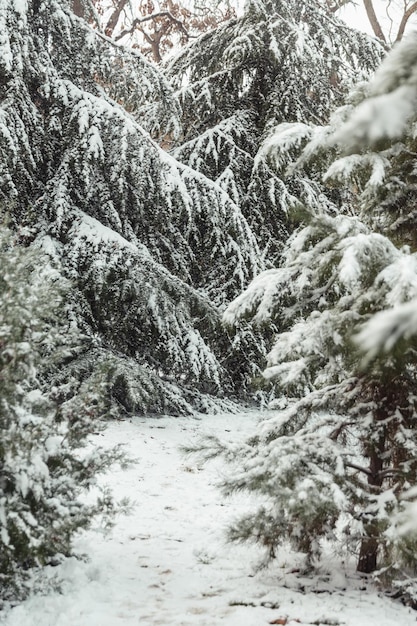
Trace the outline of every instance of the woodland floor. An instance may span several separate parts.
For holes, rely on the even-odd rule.
[[[136,502],[131,516],[120,516],[110,536],[97,529],[82,533],[77,542],[77,548],[89,557],[86,561],[72,559],[48,572],[51,581],[59,574],[62,581],[61,590],[36,595],[0,616],[1,626],[189,626],[259,626],[270,624],[333,626],[408,626],[417,624],[417,613],[384,596],[371,583],[359,578],[348,564],[343,567],[329,555],[323,565],[323,574],[313,579],[304,579],[297,571],[297,556],[283,549],[273,565],[266,569],[258,569],[261,556],[259,549],[253,546],[228,545],[225,541],[225,530],[231,519],[250,508],[250,498],[242,494],[226,500],[216,486],[222,472],[227,471],[219,460],[202,467],[196,459],[184,457],[179,449],[180,444],[195,442],[203,432],[213,432],[229,440],[236,440],[254,431],[258,416],[252,412],[238,415],[205,416],[201,418],[136,418],[130,421],[110,423],[105,432],[96,437],[102,445],[122,443],[137,462],[127,470],[113,470],[105,479],[119,497],[128,496]]]

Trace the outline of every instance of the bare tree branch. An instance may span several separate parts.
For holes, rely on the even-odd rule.
[[[130,0],[71,0],[77,14],[81,14],[83,4],[89,3],[101,10],[97,20],[106,36],[117,42],[126,37],[131,38],[131,46],[141,49],[146,54],[150,52],[157,63],[161,61],[164,54],[175,45],[182,45],[201,34],[236,16],[236,12],[227,1],[223,7],[222,3],[218,4],[216,0],[206,0],[205,6],[189,9],[185,0],[159,0],[157,10],[153,0],[138,0],[134,3]],[[345,2],[349,0],[330,0],[334,2]]]
[[[417,2],[414,2],[404,13],[401,21],[399,27],[396,38],[396,42],[400,40],[403,36],[408,21],[412,15],[416,12],[417,12]]]
[[[176,18],[168,11],[161,11],[161,12],[150,15],[143,18],[135,18],[132,23],[131,27],[122,31],[115,37],[116,41],[131,33],[139,26],[143,23],[150,21],[156,20],[162,17],[168,17],[188,39],[192,37],[187,31],[184,26],[182,22]]]
[[[355,469],[369,476],[373,476],[373,474],[371,470],[367,468],[363,467],[353,463],[347,462],[346,461],[345,465],[350,468]]]
[[[372,0],[363,0],[363,1],[369,21],[376,37],[378,38],[386,44],[386,39],[379,22],[375,12]]]
[[[342,422],[331,432],[329,436],[331,440],[336,441],[343,432],[344,431],[351,426],[355,424],[355,422],[353,421],[349,421],[345,422]]]
[[[116,26],[119,20],[121,14],[129,0],[118,0],[114,10],[111,15],[105,27],[104,31],[107,36],[111,37]]]

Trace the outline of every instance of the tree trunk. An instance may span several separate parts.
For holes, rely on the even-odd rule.
[[[160,37],[159,40],[152,40],[151,46],[153,58],[156,63],[160,63],[162,61],[162,57],[160,51]]]
[[[364,525],[365,527],[366,536],[362,538],[357,568],[357,572],[368,573],[374,572],[377,567],[377,556],[379,544],[379,532],[378,525],[374,518]],[[383,482],[382,474],[383,464],[383,457],[385,449],[386,440],[385,429],[383,429],[379,436],[379,441],[373,445],[368,452],[369,458],[369,472],[367,481],[369,486],[370,493],[379,493]],[[375,424],[386,417],[384,414],[375,416]]]
[[[386,43],[386,39],[379,22],[376,15],[373,4],[372,0],[363,0],[367,15],[375,35],[378,38],[383,42]]]
[[[128,0],[119,0],[119,1],[111,14],[105,27],[105,36],[112,37],[115,29],[119,20],[121,14],[128,2]]]
[[[361,542],[359,558],[357,567],[357,571],[359,572],[368,574],[376,570],[377,566],[378,540],[377,540],[376,531],[374,536],[368,536],[363,538]],[[366,529],[369,534],[372,530],[370,525]]]
[[[73,11],[75,15],[79,17],[84,18],[85,14],[85,10],[83,1],[81,0],[73,0]]]

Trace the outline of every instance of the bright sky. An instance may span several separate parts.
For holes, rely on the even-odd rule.
[[[340,16],[351,26],[358,29],[366,32],[372,35],[372,30],[366,15],[366,13],[362,3],[358,3],[354,5],[349,5],[341,10]]]
[[[400,19],[405,7],[412,3],[406,0],[374,0],[374,7],[378,18],[384,33],[386,33],[387,39],[394,40]],[[340,15],[353,27],[373,35],[371,27],[364,8],[362,0],[356,0],[355,4],[350,4],[341,10]],[[408,25],[408,30],[417,28],[417,13],[410,18]]]

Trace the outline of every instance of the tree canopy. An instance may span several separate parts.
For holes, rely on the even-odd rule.
[[[13,4],[4,1],[0,15],[3,23],[1,126],[1,190],[9,205],[12,222],[20,229],[22,240],[35,241],[56,260],[64,276],[72,281],[74,309],[79,326],[91,337],[92,347],[78,366],[80,376],[89,375],[98,362],[110,362],[116,400],[130,410],[171,411],[191,410],[188,400],[199,386],[222,392],[221,372],[219,343],[227,344],[227,337],[219,338],[219,304],[242,288],[261,266],[255,238],[239,207],[218,185],[169,156],[149,136],[178,132],[180,107],[170,84],[145,58],[98,35],[84,20],[77,17],[66,0],[52,0],[43,3]],[[179,390],[193,380],[193,390]]]
[[[413,35],[392,50],[369,84],[355,91],[346,105],[335,112],[328,127],[310,128],[310,142],[302,146],[290,171],[302,171],[319,163],[326,184],[345,187],[344,201],[333,214],[325,207],[306,206],[304,224],[288,239],[282,267],[262,273],[225,311],[226,323],[249,317],[257,324],[273,323],[279,330],[263,376],[276,383],[281,411],[262,425],[260,436],[226,454],[236,462],[237,470],[225,483],[226,491],[242,488],[262,494],[264,504],[256,513],[241,520],[232,531],[233,538],[257,539],[273,551],[286,538],[311,558],[320,553],[322,538],[343,543],[357,556],[357,570],[367,573],[383,567],[407,599],[415,602],[415,577],[414,538],[398,533],[398,525],[405,514],[408,489],[416,482],[415,448],[416,409],[415,400],[416,345],[410,326],[404,325],[405,314],[411,324],[417,281],[415,250],[412,165],[414,161],[415,90],[412,81],[416,43]],[[269,149],[281,163],[285,159],[283,135],[300,132],[296,124],[289,128],[281,126]],[[211,442],[212,449],[222,450],[220,442]],[[287,153],[288,163],[295,155]]]

